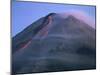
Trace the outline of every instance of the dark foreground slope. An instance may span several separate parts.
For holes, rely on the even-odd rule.
[[[69,15],[65,18],[63,18],[58,14],[52,13],[48,15],[47,16],[40,19],[34,23],[32,24],[17,35],[14,38],[13,36],[12,45],[12,73],[30,73],[45,72],[64,71],[75,70],[94,69],[96,68],[96,50],[95,41],[96,43],[95,34],[95,29],[89,26],[89,25],[73,16],[74,15]]]

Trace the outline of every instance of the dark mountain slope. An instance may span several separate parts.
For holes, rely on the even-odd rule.
[[[38,32],[39,31],[48,23],[48,17],[49,15],[53,15],[56,13],[51,13],[45,17],[41,18],[37,21],[33,23],[22,31],[23,32],[18,33],[14,38],[13,36],[12,42],[12,46],[13,44],[12,49],[13,49],[12,52],[13,53],[20,49],[21,48],[26,44],[33,38],[31,37],[34,37]]]
[[[12,72],[15,73],[30,73],[43,72],[60,71],[64,71],[86,69],[95,69],[96,67],[96,50],[95,41],[96,43],[95,34],[95,29],[91,27],[83,21],[78,19],[72,15],[68,15],[66,18],[62,18],[59,14],[52,13],[48,15],[40,20],[36,21],[36,25],[34,22],[35,25],[31,25],[13,38],[13,44],[14,44],[12,49],[14,52],[12,56]],[[20,47],[22,42],[26,42],[24,46]],[[31,39],[31,40],[28,39],[32,38]]]

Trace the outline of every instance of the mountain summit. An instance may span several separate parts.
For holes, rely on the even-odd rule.
[[[15,75],[16,72],[17,74],[22,73],[27,73],[46,72],[63,71],[88,69],[95,69],[96,67],[96,48],[95,44],[96,40],[95,35],[95,29],[83,21],[79,19],[72,15],[69,15],[65,18],[61,17],[61,15],[57,13],[51,13],[46,16],[41,18],[26,28],[21,32],[16,35],[16,36],[12,38],[12,71]]]

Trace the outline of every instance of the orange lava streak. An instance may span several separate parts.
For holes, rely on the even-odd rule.
[[[29,41],[22,47],[21,48],[21,49],[25,49],[31,42],[31,40]]]
[[[40,38],[44,38],[48,35],[48,31],[51,26],[52,21],[52,17],[50,15],[48,18],[49,22],[47,26],[46,26],[38,32],[38,34],[33,38],[37,38],[35,39]]]

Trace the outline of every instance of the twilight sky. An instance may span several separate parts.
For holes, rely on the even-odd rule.
[[[96,11],[95,6],[78,5],[63,4],[59,4],[45,3],[30,2],[25,2],[13,1],[12,4],[12,37],[16,35],[16,34],[20,32],[25,28],[40,18],[48,14],[53,12],[55,13],[59,13],[66,12],[72,10],[83,12],[87,14],[87,15],[91,17],[91,19],[95,21],[95,15]]]

